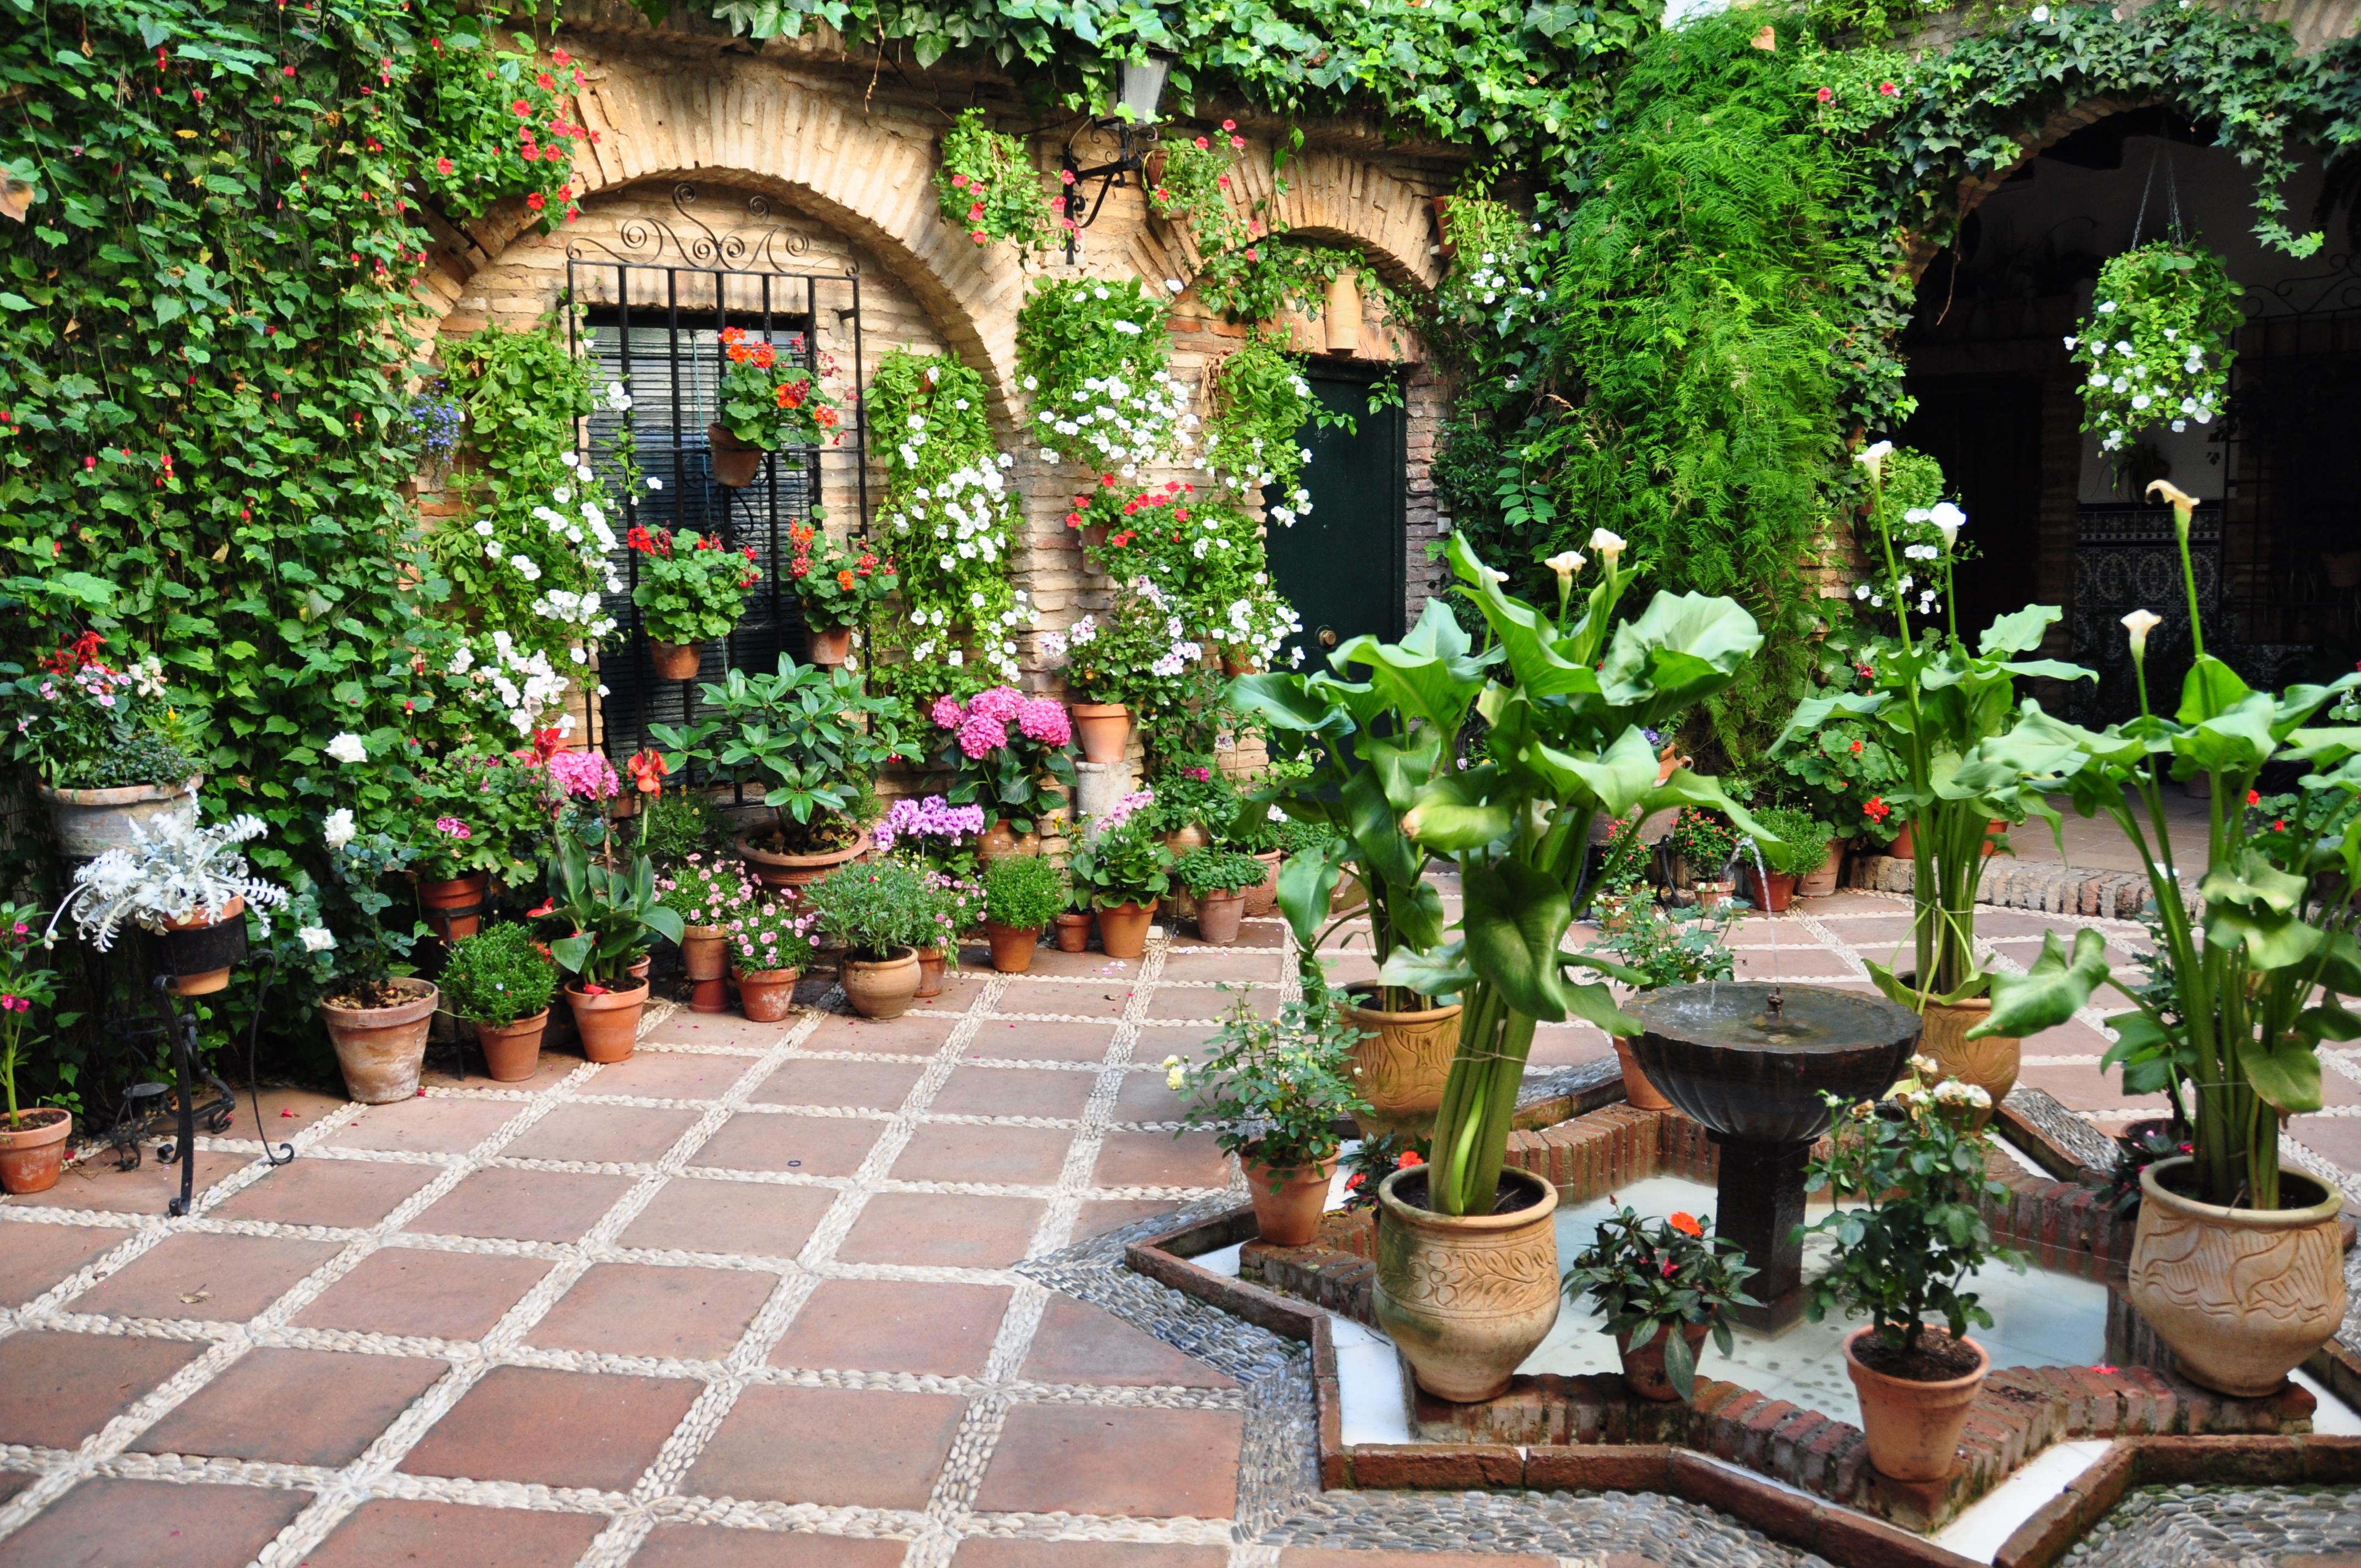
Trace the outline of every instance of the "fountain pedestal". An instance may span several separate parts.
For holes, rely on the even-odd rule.
[[[1878,1096],[1895,1081],[1921,1030],[1917,1014],[1881,998],[1821,987],[1756,982],[1719,982],[1666,988],[1635,997],[1624,1006],[1645,1028],[1630,1045],[1646,1076],[1680,1112],[1704,1126],[1719,1150],[1718,1234],[1741,1248],[1757,1272],[1746,1288],[1765,1305],[1732,1311],[1734,1320],[1758,1331],[1776,1332],[1802,1316],[1801,1243],[1795,1231],[1804,1219],[1804,1179],[1810,1148],[1833,1120],[1824,1091],[1848,1103]]]

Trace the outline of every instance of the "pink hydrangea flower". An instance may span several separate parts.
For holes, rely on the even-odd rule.
[[[958,728],[963,716],[961,706],[948,695],[938,696],[929,710],[929,716],[937,727],[954,729]]]
[[[612,798],[620,793],[620,776],[604,754],[594,751],[561,751],[552,755],[546,766],[552,777],[566,795],[588,799]]]
[[[979,712],[971,711],[957,728],[957,739],[962,752],[972,760],[979,760],[1006,746],[1008,739],[1005,724]]]
[[[1071,742],[1071,723],[1065,707],[1060,703],[1047,699],[1030,699],[1024,702],[1017,717],[1021,733],[1034,740],[1051,747],[1064,747]]]
[[[1006,685],[998,685],[982,692],[970,701],[969,709],[971,713],[979,713],[1003,725],[1018,718],[1026,704],[1026,699],[1021,693]]]

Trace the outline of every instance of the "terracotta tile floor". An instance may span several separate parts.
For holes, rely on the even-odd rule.
[[[1011,1267],[1108,1229],[1235,1188],[1233,1172],[1202,1135],[1174,1139],[1176,1107],[1155,1066],[1236,1002],[1271,1012],[1289,976],[1282,927],[1260,921],[1228,951],[1159,944],[1137,963],[1044,952],[1037,975],[969,973],[937,1003],[884,1025],[811,1010],[776,1025],[679,1012],[653,1014],[632,1060],[603,1068],[554,1051],[526,1084],[433,1077],[424,1098],[372,1110],[282,1091],[269,1124],[301,1157],[279,1170],[236,1135],[203,1142],[198,1213],[163,1218],[176,1170],[78,1170],[42,1200],[0,1203],[0,1565],[160,1561],[286,1567],[373,1563],[955,1568],[1438,1563],[1441,1558],[1231,1547],[1246,1394],[1215,1369]],[[1902,904],[1848,893],[1737,927],[1741,972],[1857,987],[1907,934]],[[2096,1066],[2106,1038],[2093,1014],[2026,1044],[2026,1079],[2103,1123],[2152,1112]],[[2361,1169],[2361,1051],[2332,1055],[2330,1107],[2295,1127],[2300,1158]],[[2137,927],[1992,910],[1985,933],[1995,963],[2030,963],[2044,931],[2096,924],[2127,975]],[[1538,1032],[1536,1068],[1597,1059],[1609,1047],[1596,1030],[1568,1025]]]

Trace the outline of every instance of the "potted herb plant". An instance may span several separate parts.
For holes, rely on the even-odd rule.
[[[1591,1245],[1579,1254],[1562,1279],[1562,1291],[1570,1301],[1587,1294],[1617,1347],[1626,1385],[1635,1395],[1655,1401],[1691,1400],[1698,1351],[1709,1333],[1725,1357],[1734,1351],[1728,1309],[1761,1305],[1741,1288],[1757,1270],[1744,1261],[1744,1253],[1710,1234],[1711,1221],[1680,1212],[1652,1224],[1628,1206],[1599,1223]]]
[[[1298,999],[1283,1004],[1276,1020],[1264,1019],[1243,999],[1231,1007],[1203,1061],[1191,1069],[1176,1057],[1167,1059],[1168,1084],[1177,1091],[1193,1082],[1195,1101],[1187,1113],[1188,1124],[1211,1130],[1224,1151],[1238,1157],[1246,1178],[1260,1238],[1272,1245],[1301,1246],[1312,1241],[1325,1204],[1340,1144],[1334,1124],[1365,1106],[1356,1086],[1352,1062],[1358,1032],[1327,1005]]]
[[[1757,818],[1773,837],[1740,853],[1752,901],[1765,914],[1784,914],[1795,894],[1799,880],[1817,871],[1827,861],[1828,830],[1807,811],[1793,806],[1769,806],[1757,811]],[[1758,867],[1752,857],[1758,850],[1763,859]]]
[[[405,971],[421,927],[388,927],[384,917],[397,900],[385,885],[412,870],[416,850],[384,830],[355,833],[347,815],[333,813],[324,827],[332,882],[323,890],[330,912],[316,936],[305,936],[306,947],[316,947],[328,972],[319,1006],[350,1096],[362,1103],[388,1103],[415,1096],[439,991],[434,984]]]
[[[1735,914],[1726,906],[1661,909],[1651,899],[1629,904],[1617,917],[1602,925],[1600,939],[1587,949],[1622,966],[1617,978],[1638,991],[1731,979],[1735,963],[1726,939]],[[1639,1110],[1669,1111],[1675,1108],[1647,1078],[1624,1036],[1609,1036],[1619,1057],[1628,1103]]]
[[[759,898],[732,915],[727,924],[729,958],[739,989],[741,1011],[750,1021],[776,1022],[785,1019],[792,1008],[795,988],[814,957],[810,934],[817,923],[814,911],[774,897]]]
[[[697,678],[704,644],[726,638],[741,619],[749,590],[761,580],[753,546],[732,551],[718,537],[687,531],[650,531],[635,524],[628,533],[628,546],[641,556],[631,597],[649,641],[654,673],[662,679],[681,681]]]
[[[900,582],[892,558],[882,558],[863,542],[856,541],[851,548],[840,544],[817,523],[798,523],[789,526],[789,578],[811,631],[810,660],[814,665],[833,666],[848,663],[853,629],[864,621],[871,608],[896,593]]]
[[[36,1028],[35,1014],[55,1006],[57,974],[40,959],[52,939],[38,928],[41,912],[33,905],[0,901],[0,1089],[5,1089],[6,1117],[0,1124],[0,1190],[12,1194],[30,1194],[49,1190],[59,1179],[73,1124],[71,1112],[61,1106],[19,1107],[16,1074],[26,1049],[47,1037]]]
[[[547,948],[522,924],[503,923],[456,942],[437,982],[455,1016],[474,1025],[489,1077],[499,1081],[522,1081],[534,1074],[555,988],[556,966]]]
[[[891,698],[869,695],[850,671],[797,664],[783,652],[774,674],[752,675],[733,668],[722,683],[701,685],[701,706],[708,715],[686,727],[651,725],[651,732],[665,749],[665,764],[676,773],[690,758],[706,763],[719,777],[762,785],[763,804],[774,814],[771,829],[740,836],[735,848],[754,878],[767,887],[803,887],[865,852],[870,843],[864,812],[877,771],[897,751],[890,724],[898,706]]]
[[[900,1017],[908,1009],[919,988],[917,949],[940,936],[941,904],[925,872],[904,861],[887,861],[842,867],[809,888],[805,896],[819,934],[846,949],[840,965],[840,983],[860,1016],[881,1021]]]
[[[1076,896],[1097,913],[1102,947],[1110,958],[1141,958],[1159,897],[1169,890],[1173,858],[1142,809],[1153,802],[1147,791],[1126,796],[1091,826],[1089,833],[1071,855],[1069,869]]]
[[[107,951],[124,924],[135,924],[159,936],[161,964],[178,995],[208,995],[226,988],[230,966],[246,951],[245,911],[272,908],[285,901],[285,890],[251,875],[238,846],[262,838],[269,829],[260,817],[244,814],[226,823],[206,828],[194,815],[170,815],[126,823],[127,845],[108,850],[76,869],[72,886],[51,922],[71,912],[82,937],[100,951]]]
[[[988,687],[962,703],[946,694],[930,704],[928,717],[943,736],[937,763],[955,773],[949,801],[979,806],[990,820],[978,849],[985,860],[1006,854],[1038,854],[1038,821],[1052,799],[1048,784],[1060,785],[1070,796],[1076,784],[1071,751],[1072,731],[1065,707],[1050,699],[1027,697],[1009,686]]]
[[[1710,910],[1726,901],[1735,887],[1730,874],[1741,835],[1721,814],[1709,808],[1682,807],[1666,839],[1675,867],[1675,887],[1683,893],[1694,893],[1696,902]]]
[[[660,902],[685,922],[680,946],[686,976],[693,984],[692,1009],[705,1014],[727,1011],[726,983],[730,921],[748,910],[756,896],[741,863],[694,850],[656,878]]]
[[[793,360],[766,341],[750,341],[742,327],[723,327],[719,338],[725,362],[717,390],[718,418],[708,426],[715,480],[727,488],[750,486],[759,470],[763,454],[792,446],[818,446],[824,439],[840,439],[840,411],[821,388],[818,366]]]
[[[987,863],[983,875],[986,932],[994,970],[1005,973],[1027,973],[1043,931],[1068,906],[1071,893],[1064,870],[1039,856],[1005,855]]]
[[[16,721],[6,727],[13,759],[31,766],[61,855],[83,860],[130,844],[130,823],[152,823],[159,816],[194,816],[201,776],[194,717],[170,699],[159,662],[150,655],[117,671],[98,657],[104,640],[87,632],[5,688]]]
[[[2023,1267],[2021,1257],[1994,1243],[1980,1205],[2007,1199],[2007,1188],[1986,1174],[1987,1135],[1969,1128],[1972,1113],[1990,1105],[1982,1089],[1946,1079],[1929,1089],[1906,1090],[1889,1102],[1845,1107],[1835,1095],[1825,1097],[1839,1115],[1827,1151],[1811,1165],[1806,1190],[1827,1191],[1839,1205],[1806,1229],[1832,1238],[1829,1269],[1808,1286],[1810,1316],[1868,1314],[1872,1321],[1845,1340],[1846,1368],[1857,1390],[1872,1465],[1883,1475],[1904,1481],[1940,1481],[1955,1467],[1957,1440],[1989,1367],[1988,1353],[1966,1334],[1970,1323],[1991,1327],[1993,1317],[1963,1286],[1971,1273],[1993,1261]],[[1921,1056],[1911,1066],[1925,1078],[1936,1075],[1936,1065]]]
[[[1174,864],[1172,878],[1196,900],[1196,920],[1202,938],[1211,946],[1231,946],[1237,940],[1246,905],[1246,890],[1261,883],[1265,868],[1255,856],[1233,850],[1200,848],[1181,855]]]
[[[655,936],[680,942],[686,927],[681,915],[663,905],[649,861],[634,856],[617,865],[610,849],[605,858],[594,860],[587,845],[570,836],[561,838],[550,865],[550,900],[533,914],[556,917],[568,930],[549,944],[553,957],[576,981],[565,992],[588,1060],[605,1063],[627,1059],[634,1050],[639,1023],[650,992],[649,981],[632,971]]]
[[[2146,641],[2160,619],[2144,609],[2125,617],[2141,717],[2096,732],[2058,720],[2029,702],[1997,761],[2031,776],[2038,788],[2069,792],[2079,814],[2108,816],[2138,853],[2151,883],[2155,984],[2125,988],[2134,1008],[2105,1020],[2117,1037],[2104,1058],[2133,1092],[2166,1092],[2189,1127],[2190,1154],[2147,1166],[2127,1283],[2130,1300],[2196,1382],[2239,1398],[2265,1395],[2338,1328],[2346,1306],[2336,1190],[2279,1163],[2285,1120],[2323,1105],[2319,1042],[2354,1036],[2346,999],[2361,994],[2361,948],[2355,943],[2356,891],[2361,888],[2361,838],[2347,829],[2361,796],[2361,708],[2351,697],[2361,673],[2275,695],[2251,689],[2205,645],[2189,539],[2195,499],[2160,481],[2149,488],[2172,503],[2195,653],[2176,709],[2158,710],[2145,681]],[[2021,1036],[2068,1021],[2112,976],[2100,932],[2079,931],[2070,956],[2053,934],[2026,975],[1994,977],[1992,1015],[1969,1036]],[[2180,860],[2162,800],[2167,779],[2204,779],[2213,804],[2203,870]],[[2261,812],[2257,780],[2274,763],[2301,767],[2299,799],[2287,811]],[[2330,726],[2311,727],[2331,703]]]

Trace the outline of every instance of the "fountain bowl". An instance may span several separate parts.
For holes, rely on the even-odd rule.
[[[1820,1096],[1831,1091],[1849,1102],[1878,1097],[1898,1079],[1922,1028],[1918,1014],[1882,998],[1812,985],[1722,981],[1670,987],[1639,995],[1622,1005],[1645,1029],[1629,1043],[1649,1080],[1685,1114],[1719,1136],[1766,1145],[1807,1145],[1828,1129],[1832,1113]]]

